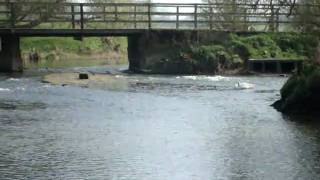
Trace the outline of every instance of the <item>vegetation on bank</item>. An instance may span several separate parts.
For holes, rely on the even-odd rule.
[[[320,101],[320,67],[316,65],[307,65],[301,72],[294,75],[288,80],[281,90],[281,99],[272,105],[280,111],[289,114],[312,113],[319,113],[320,107],[319,103]]]
[[[50,66],[54,64],[60,60],[81,60],[86,60],[91,61],[83,64],[86,65],[102,65],[102,63],[109,64],[120,64],[127,63],[127,38],[101,38],[97,37],[85,38],[84,37],[82,41],[73,39],[72,37],[66,37],[62,38],[54,37],[39,38],[34,37],[30,38],[21,38],[21,47],[22,55],[26,67],[43,67]],[[39,59],[34,59],[30,58],[31,55],[35,55],[39,57]]]
[[[247,60],[251,58],[254,59],[266,58],[289,59],[312,59],[317,46],[317,38],[314,36],[305,34],[289,33],[263,33],[265,34],[248,35],[244,36],[232,34],[229,36],[228,40],[221,42],[213,42],[207,45],[192,45],[187,48],[183,49],[176,53],[175,57],[169,60],[164,59],[157,63],[152,68],[154,72],[181,73],[190,74],[196,73],[201,74],[210,74],[225,73],[233,70],[237,72],[243,70],[244,72],[246,67],[245,65]]]

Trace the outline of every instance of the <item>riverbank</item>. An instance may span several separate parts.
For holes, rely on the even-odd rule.
[[[172,53],[170,58],[163,58],[160,60],[153,62],[146,68],[150,73],[169,74],[238,74],[243,74],[247,73],[247,63],[248,59],[289,59],[295,60],[308,59],[313,57],[317,43],[317,38],[311,35],[292,33],[262,33],[264,34],[246,35],[229,34],[226,38],[205,44],[190,44],[184,48],[179,47]]]
[[[320,110],[320,104],[319,106],[320,98],[320,67],[315,65],[310,65],[305,67],[305,69],[298,74],[298,73],[292,76],[281,89],[281,99],[275,102],[273,105],[276,109],[286,114],[319,114]]]

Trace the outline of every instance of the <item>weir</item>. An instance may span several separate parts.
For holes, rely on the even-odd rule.
[[[302,65],[303,60],[283,59],[249,59],[248,63],[249,71],[255,73],[273,73],[284,74],[291,73],[295,71],[301,70],[303,65]]]

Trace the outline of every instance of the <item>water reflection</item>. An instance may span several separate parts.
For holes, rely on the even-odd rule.
[[[31,111],[35,109],[45,109],[46,107],[44,103],[38,102],[24,102],[12,100],[2,100],[1,98],[0,106],[0,110],[16,110]]]

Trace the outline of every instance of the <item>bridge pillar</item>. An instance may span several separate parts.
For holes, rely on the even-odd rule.
[[[128,36],[128,52],[129,66],[129,70],[134,72],[138,72],[141,71],[142,67],[141,67],[145,58],[144,57],[143,48],[144,48],[141,44],[141,35],[131,35],[133,36]]]
[[[12,35],[6,35],[1,37],[0,59],[0,72],[21,72],[23,69],[22,60],[20,52],[20,39],[18,36]]]
[[[282,63],[279,61],[276,62],[277,69],[277,73],[280,74],[282,73]]]

